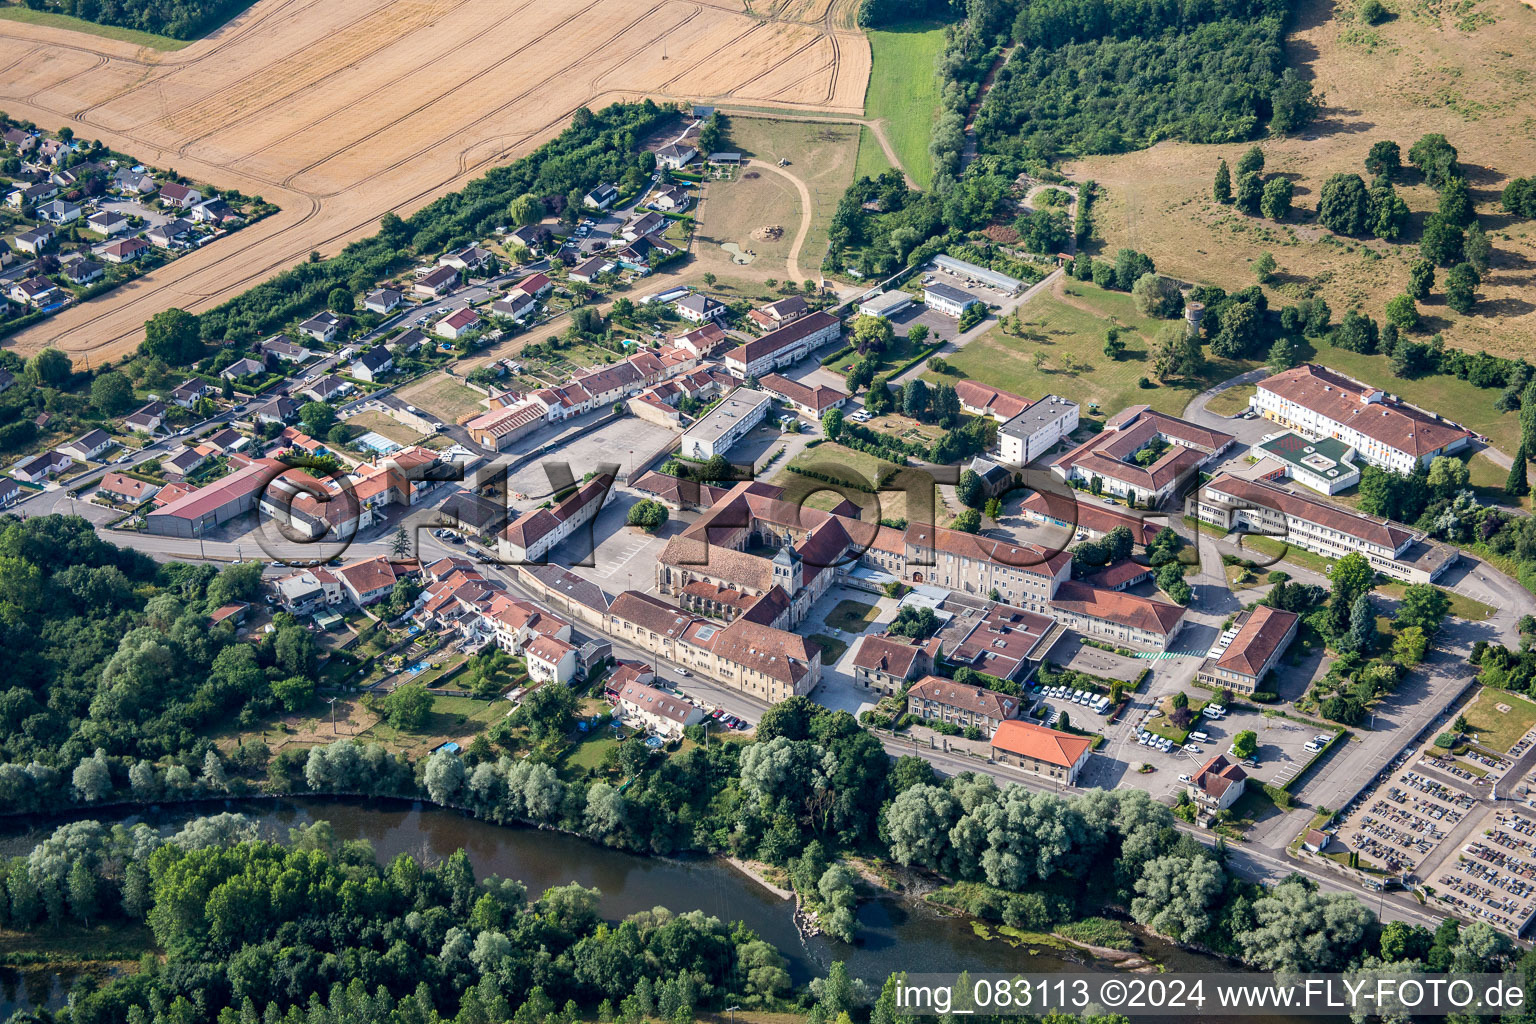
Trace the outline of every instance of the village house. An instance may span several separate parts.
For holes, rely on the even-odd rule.
[[[991,737],[990,746],[992,759],[1002,765],[1015,766],[1035,776],[1068,786],[1076,785],[1078,777],[1091,756],[1093,743],[1092,738],[1062,732],[1024,721],[1008,720],[1001,723]]]
[[[152,434],[157,433],[163,424],[167,410],[166,403],[156,400],[148,403],[123,419],[124,428],[131,431]]]
[[[608,686],[614,687],[616,708],[624,718],[650,733],[668,739],[682,738],[686,726],[702,723],[706,717],[703,709],[685,699],[638,681],[623,682],[616,686],[611,679]]]
[[[18,480],[35,484],[57,475],[72,467],[74,461],[70,456],[59,451],[51,451],[18,461],[9,471],[11,476]]]
[[[257,350],[269,358],[300,364],[316,356],[314,351],[296,343],[286,335],[278,334],[262,340],[256,346]]]
[[[1218,754],[1208,759],[1187,785],[1187,794],[1196,805],[1200,818],[1207,821],[1218,812],[1229,808],[1243,795],[1246,785],[1247,775],[1242,768],[1228,759],[1225,755]]]
[[[124,215],[116,211],[104,210],[92,214],[87,219],[87,225],[90,230],[110,238],[129,229],[129,219]]]
[[[19,251],[33,255],[40,254],[51,245],[55,237],[54,231],[50,228],[41,225],[35,228],[20,233],[13,237],[12,246]]]
[[[602,183],[595,187],[583,197],[583,204],[588,208],[606,212],[618,198],[619,194],[617,189],[612,183]]]
[[[433,332],[440,337],[450,340],[456,340],[477,330],[484,324],[479,315],[474,309],[466,307],[458,310],[439,320],[433,327]]]
[[[723,303],[700,293],[692,293],[681,298],[674,303],[674,308],[683,319],[693,323],[703,323],[707,321],[718,321],[726,314],[727,308]]]
[[[181,209],[189,209],[204,201],[204,196],[200,191],[174,182],[168,182],[160,186],[159,193],[161,200],[168,205]]]
[[[324,310],[300,324],[298,330],[314,340],[324,344],[332,343],[345,324],[344,318],[328,310]]]
[[[388,314],[400,306],[403,300],[402,293],[397,289],[390,287],[375,289],[364,297],[364,306],[365,310],[381,315]]]
[[[459,281],[459,273],[457,269],[449,266],[438,266],[428,270],[416,278],[412,285],[412,290],[415,294],[429,298],[437,298],[449,294],[457,288]]]
[[[749,311],[748,316],[753,322],[764,328],[772,330],[808,314],[811,308],[803,297],[794,295]]]
[[[194,225],[186,219],[176,219],[148,228],[144,237],[153,245],[163,249],[186,248],[186,240],[193,230]]]
[[[154,497],[161,488],[156,484],[126,476],[121,473],[112,472],[103,476],[99,489],[101,494],[116,502],[131,504],[136,504]]]
[[[908,713],[924,721],[941,721],[964,729],[977,728],[990,738],[1004,721],[1017,718],[1022,706],[1021,698],[972,685],[961,685],[952,680],[929,674],[910,687],[907,694]]]
[[[852,660],[854,682],[882,696],[895,696],[914,679],[928,675],[932,670],[933,662],[939,651],[938,642],[931,640],[925,644],[919,644],[905,638],[886,634],[875,634],[862,637]]]
[[[143,239],[136,237],[118,240],[108,243],[97,250],[97,254],[109,263],[120,264],[132,262],[151,249],[150,244]]]
[[[87,462],[95,460],[115,444],[111,436],[104,430],[95,429],[88,432],[81,437],[60,447],[59,451],[83,462]]]
[[[380,344],[369,348],[360,353],[348,367],[348,371],[351,376],[373,383],[393,369],[393,357],[384,345]]]

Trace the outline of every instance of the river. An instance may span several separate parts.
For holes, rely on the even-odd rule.
[[[289,828],[319,820],[329,821],[340,839],[367,839],[382,863],[403,852],[425,860],[442,860],[463,847],[479,876],[493,874],[522,881],[534,895],[549,887],[574,882],[601,891],[603,916],[614,919],[658,905],[676,911],[699,910],[727,921],[740,921],[785,954],[797,985],[823,973],[833,960],[844,960],[852,973],[876,986],[896,971],[1048,972],[1108,969],[1102,965],[1079,965],[1055,950],[1029,950],[979,938],[968,920],[946,916],[890,893],[860,903],[858,941],[854,946],[819,937],[804,942],[793,924],[791,906],[719,858],[647,858],[603,847],[574,836],[519,827],[498,826],[425,804],[387,800],[281,799],[181,805],[97,818],[131,824],[141,820],[170,833],[194,817],[226,810],[241,812],[259,822],[264,837],[285,840]],[[19,990],[13,973],[0,974],[0,1020],[24,1005],[57,1005],[67,993],[67,979],[32,974],[30,992]],[[1166,944],[1143,942],[1143,953],[1174,971],[1231,971],[1229,963]],[[61,821],[0,826],[0,856],[24,854]]]

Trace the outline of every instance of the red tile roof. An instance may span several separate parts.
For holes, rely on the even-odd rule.
[[[1472,435],[1470,431],[1385,397],[1381,391],[1314,364],[1303,364],[1258,382],[1257,387],[1353,429],[1394,449],[1422,457]]]
[[[1251,676],[1258,676],[1292,629],[1298,618],[1295,613],[1259,605],[1253,608],[1237,634],[1217,661],[1219,667]]]
[[[1019,710],[1020,698],[996,691],[974,686],[963,686],[950,679],[932,675],[927,675],[908,690],[909,696],[960,709],[975,714],[981,714],[999,721],[1013,718]]]
[[[1246,480],[1223,473],[1205,485],[1204,490],[1223,493],[1256,506],[1273,509],[1282,513],[1394,551],[1417,535],[1407,527],[1391,521],[1363,514],[1256,480]]]
[[[1053,607],[1165,636],[1176,629],[1186,611],[1183,607],[1166,602],[1105,589],[1081,582],[1068,580],[1060,584],[1051,602]]]
[[[1207,761],[1193,779],[1194,786],[1214,798],[1220,799],[1231,786],[1245,780],[1248,776],[1239,766],[1231,762],[1223,755],[1217,754]]]
[[[1089,738],[1061,732],[1031,723],[1011,719],[1002,722],[991,739],[991,745],[994,749],[1071,769],[1091,748],[1092,742]]]

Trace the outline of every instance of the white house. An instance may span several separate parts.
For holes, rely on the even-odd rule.
[[[597,186],[584,196],[583,202],[586,207],[602,211],[606,211],[618,199],[618,190],[613,184],[604,183]]]
[[[479,328],[483,322],[476,310],[465,307],[450,314],[437,322],[433,329],[438,336],[451,340],[455,340]]]
[[[299,325],[298,330],[317,341],[328,344],[333,341],[343,325],[343,318],[328,310],[324,310]]]
[[[958,318],[964,314],[967,309],[982,302],[982,300],[968,292],[940,282],[936,282],[924,286],[924,301],[930,308],[949,316]]]
[[[387,314],[400,306],[403,299],[402,293],[398,290],[393,288],[380,288],[368,294],[364,300],[364,308],[369,311],[380,315]]]
[[[93,231],[108,237],[114,236],[128,230],[129,224],[128,218],[124,215],[115,211],[104,210],[93,214],[87,219],[87,226]]]

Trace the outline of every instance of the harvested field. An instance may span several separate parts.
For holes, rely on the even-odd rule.
[[[1409,167],[1397,189],[1415,216],[1401,244],[1334,237],[1314,223],[1323,181],[1337,171],[1364,174],[1363,159],[1374,141],[1396,140],[1404,155],[1423,133],[1442,132],[1458,150],[1483,225],[1493,239],[1494,257],[1473,316],[1462,316],[1445,307],[1442,270],[1430,302],[1421,306],[1429,335],[1440,331],[1452,346],[1510,356],[1528,355],[1536,341],[1536,304],[1531,301],[1532,267],[1536,257],[1536,223],[1516,220],[1499,210],[1499,196],[1508,178],[1530,174],[1536,146],[1536,79],[1530,74],[1530,54],[1536,51],[1536,11],[1517,0],[1473,0],[1465,5],[1425,2],[1395,7],[1399,16],[1373,27],[1354,20],[1353,5],[1307,0],[1300,5],[1290,50],[1327,100],[1320,120],[1298,136],[1263,141],[1266,175],[1284,174],[1296,184],[1293,217],[1285,224],[1245,216],[1209,200],[1213,174],[1220,157],[1233,164],[1249,144],[1202,146],[1166,142],[1139,153],[1077,160],[1066,168],[1076,179],[1096,179],[1105,195],[1092,212],[1104,254],[1126,244],[1152,255],[1161,271],[1189,281],[1208,281],[1231,290],[1253,284],[1252,260],[1270,250],[1282,269],[1270,303],[1288,303],[1315,291],[1339,314],[1358,305],[1379,320],[1386,301],[1404,289],[1424,217],[1435,208],[1436,196]]]
[[[779,14],[747,13],[729,0],[659,0],[647,5],[601,0],[370,0],[340,5],[309,0],[265,0],[205,39],[171,53],[31,22],[0,20],[0,100],[9,114],[100,140],[156,164],[274,201],[283,212],[241,232],[239,247],[217,246],[190,255],[99,300],[64,312],[8,341],[23,353],[53,344],[78,357],[115,358],[139,343],[145,318],[170,306],[202,311],[318,250],[327,254],[371,231],[386,210],[405,214],[554,135],[576,108],[647,96],[666,102],[739,102],[850,115],[860,114],[870,65],[868,44],[851,25],[853,0],[790,0]]]

